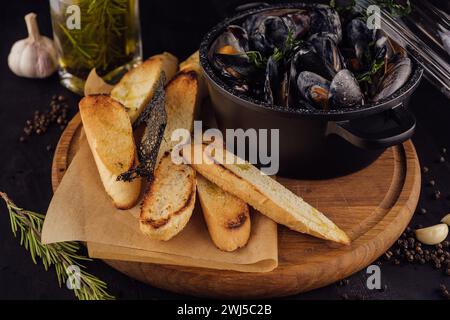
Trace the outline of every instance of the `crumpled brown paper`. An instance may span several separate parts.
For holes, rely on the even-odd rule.
[[[201,211],[198,205],[186,228],[170,241],[162,242],[149,239],[140,232],[138,220],[139,206],[129,210],[116,210],[103,187],[87,142],[83,139],[80,143],[80,147],[51,201],[46,217],[42,233],[42,242],[45,244],[68,241],[84,241],[88,243],[89,255],[94,258],[199,267],[247,272],[269,272],[278,266],[277,238],[277,228],[275,223],[261,214],[254,212],[251,217],[252,221],[252,230],[250,239],[247,246],[231,253],[223,252],[216,248],[210,238]]]

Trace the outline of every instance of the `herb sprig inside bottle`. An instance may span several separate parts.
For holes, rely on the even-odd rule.
[[[141,60],[142,58],[137,0],[87,0],[71,1],[51,0],[51,13],[55,40],[59,54],[59,61],[63,80],[71,77],[83,83],[93,68],[107,81],[114,81],[119,77],[130,67]],[[73,4],[77,5],[80,13],[79,26],[71,26],[68,22],[69,16],[66,12],[68,6]],[[80,83],[81,88],[74,88],[83,90]]]

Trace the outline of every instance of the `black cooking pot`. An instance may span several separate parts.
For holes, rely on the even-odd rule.
[[[227,129],[279,129],[279,175],[300,178],[327,178],[347,174],[361,169],[373,162],[387,147],[399,144],[411,138],[415,129],[416,122],[414,117],[407,108],[410,96],[418,86],[424,71],[414,59],[412,72],[406,84],[391,96],[378,102],[358,107],[331,111],[303,109],[295,109],[273,106],[251,98],[235,90],[225,83],[216,72],[208,58],[208,52],[215,39],[224,32],[225,27],[231,24],[237,24],[249,15],[264,11],[285,8],[310,8],[310,4],[294,3],[296,4],[266,5],[244,10],[218,24],[204,38],[200,47],[200,61],[206,77],[211,100],[219,128],[223,133]],[[247,150],[257,149],[258,144],[247,144]]]

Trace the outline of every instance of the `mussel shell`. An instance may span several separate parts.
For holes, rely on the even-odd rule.
[[[405,49],[396,43],[396,42],[389,38],[383,30],[380,29],[375,32],[375,44],[374,48],[375,52],[374,53],[375,59],[379,59],[383,58],[387,60],[391,59],[396,55],[403,57],[407,56]]]
[[[291,73],[295,78],[301,71],[310,71],[315,73],[327,79],[331,80],[334,76],[336,72],[333,69],[330,64],[323,60],[321,56],[317,52],[313,45],[308,42],[303,42],[294,55],[291,61]]]
[[[378,101],[387,97],[391,95],[403,86],[407,81],[412,71],[412,62],[410,58],[404,57],[400,57],[391,63],[387,66],[387,70],[377,87],[377,93],[373,99],[373,101]]]
[[[246,30],[248,35],[252,34],[258,27],[265,18],[268,15],[264,14],[254,14],[252,15],[251,15],[243,22],[242,27]]]
[[[346,69],[344,69],[337,73],[330,85],[329,96],[329,107],[332,109],[336,109],[353,107],[365,104],[364,103],[364,97],[360,87],[357,81],[351,72]]]
[[[267,62],[264,89],[264,98],[267,103],[272,105],[277,104],[280,99],[281,91],[281,76],[282,76],[280,71],[279,66],[275,60],[271,56]]]
[[[363,66],[368,67],[371,61],[371,54],[369,49],[369,45],[373,38],[373,34],[368,28],[366,23],[360,18],[355,18],[350,21],[347,25],[346,30],[346,36],[347,40],[351,46],[355,51],[356,58],[358,59]]]
[[[253,74],[257,71],[254,65],[250,61],[246,54],[214,54],[213,59],[215,67],[217,68],[224,77],[234,79],[246,79],[248,80],[252,78]]]
[[[308,33],[310,26],[310,17],[308,12],[301,10],[281,16],[288,28],[293,34],[294,39],[299,39]]]
[[[247,31],[243,28],[239,26],[235,25],[230,25],[225,32],[220,35],[214,42],[212,46],[211,45],[210,56],[216,53],[220,53],[221,50],[225,47],[231,47],[235,54],[242,54],[249,51],[249,43]]]
[[[345,68],[344,60],[338,47],[336,43],[331,35],[327,33],[319,33],[315,34],[309,38],[309,42],[313,45],[318,54],[330,65],[331,65],[335,72],[339,72],[340,70]]]
[[[259,23],[252,31],[249,35],[249,42],[251,50],[255,50],[260,52],[265,55],[270,55],[274,52],[275,48],[282,48],[286,41],[289,31],[288,27],[285,22],[281,17],[275,16],[267,16],[262,19],[256,20],[256,23]]]
[[[319,75],[308,71],[304,71],[299,74],[296,82],[299,95],[313,106],[317,108],[328,109],[328,99],[330,86],[330,82],[324,78]]]
[[[312,11],[310,17],[310,35],[318,33],[329,33],[334,39],[336,43],[340,43],[342,39],[342,28],[340,19],[338,13],[332,8],[328,6],[318,5]]]

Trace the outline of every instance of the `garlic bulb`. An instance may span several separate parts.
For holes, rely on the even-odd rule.
[[[40,35],[38,27],[35,13],[28,13],[25,17],[28,33],[28,38],[17,41],[12,47],[8,59],[8,64],[10,68],[16,75],[29,78],[44,78],[50,76],[57,68],[57,59],[56,50],[53,41],[47,37]]]
[[[448,214],[440,221],[443,223],[448,224],[446,225],[450,226],[450,214]]]
[[[422,243],[428,245],[435,245],[440,243],[444,241],[446,238],[448,234],[449,230],[447,225],[445,224],[440,224],[421,229],[419,229],[415,231],[417,240],[418,240]]]

